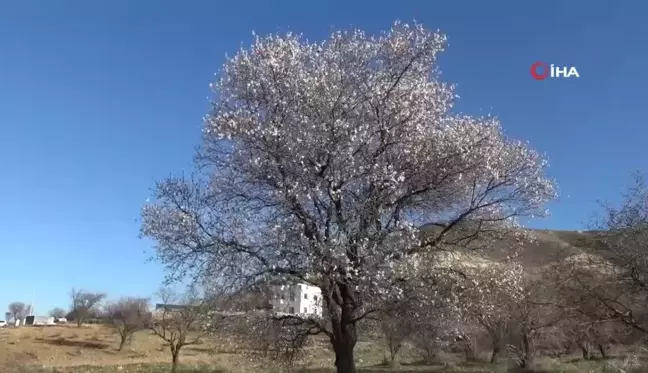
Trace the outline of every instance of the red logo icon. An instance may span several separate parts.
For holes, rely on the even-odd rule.
[[[550,69],[548,65],[546,63],[542,62],[536,62],[531,65],[530,72],[533,78],[537,80],[543,80],[548,77],[550,73]]]

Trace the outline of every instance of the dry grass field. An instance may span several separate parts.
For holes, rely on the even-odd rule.
[[[0,367],[21,366],[36,366],[64,372],[91,371],[109,372],[114,371],[136,372],[141,371],[166,371],[171,358],[168,346],[159,337],[148,331],[142,331],[135,334],[131,343],[121,351],[117,350],[119,343],[118,335],[107,325],[87,325],[79,328],[70,324],[60,326],[8,328],[0,329]],[[183,347],[180,360],[184,366],[194,367],[199,366],[202,373],[205,366],[213,367],[212,371],[243,372],[257,371],[266,372],[270,367],[247,358],[245,354],[238,353],[214,340],[204,339],[200,344]],[[321,363],[331,364],[333,355],[324,351],[328,358],[319,359]],[[6,372],[0,368],[1,373]]]
[[[30,365],[49,367],[67,368],[84,365],[101,367],[149,364],[166,364],[170,359],[170,353],[163,341],[148,331],[137,332],[131,343],[121,351],[116,351],[120,341],[111,328],[101,325],[90,325],[79,328],[71,325],[61,326],[6,328],[0,329],[0,366]],[[208,364],[212,365],[227,364],[229,354],[216,354],[216,345],[206,342],[200,345],[188,346],[183,350],[181,360],[188,365]]]
[[[148,331],[142,331],[135,334],[132,342],[121,351],[116,350],[119,344],[119,338],[110,327],[102,325],[90,325],[79,328],[71,325],[60,326],[7,328],[0,329],[0,367],[35,366],[66,372],[87,371],[99,371],[103,372],[118,371],[134,372],[166,369],[171,356],[167,345],[158,337]],[[225,347],[217,341],[207,339],[199,345],[186,346],[181,352],[181,361],[184,366],[200,366],[202,371],[204,366],[210,366],[217,371],[238,372],[247,372],[254,371],[265,372],[274,368],[250,359]],[[324,350],[319,353],[318,363],[328,365],[332,364],[333,354]]]
[[[80,328],[73,326],[29,327],[0,329],[0,373],[58,372],[63,373],[154,373],[169,372],[170,355],[167,348],[159,338],[147,331],[137,332],[131,344],[122,351],[117,351],[118,338],[108,326],[93,325]],[[449,355],[444,358],[446,363],[433,366],[423,366],[414,364],[417,358],[411,349],[405,347],[400,356],[402,364],[395,368],[381,366],[384,356],[384,349],[378,342],[359,342],[356,350],[359,369],[362,373],[412,372],[480,373],[493,372],[505,372],[510,369],[505,364],[493,365],[482,363],[463,363]],[[226,349],[216,341],[205,340],[203,344],[186,347],[181,354],[182,372],[205,373],[229,372],[272,373],[286,370],[268,363],[249,359],[247,355]],[[536,372],[592,373],[622,373],[622,365],[632,365],[631,357],[637,354],[627,351],[616,359],[601,361],[581,361],[576,358],[565,358],[561,360],[540,359]],[[323,340],[306,353],[306,357],[294,371],[316,373],[332,372],[333,356]],[[625,372],[642,372],[647,370],[629,370]]]

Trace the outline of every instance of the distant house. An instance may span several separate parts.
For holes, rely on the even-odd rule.
[[[321,288],[302,282],[288,282],[277,280],[271,280],[251,286],[236,293],[219,296],[212,305],[223,314],[235,315],[250,312],[268,312],[282,314],[290,314],[302,316],[313,316],[322,317],[323,314]],[[153,318],[159,318],[165,313],[183,310],[191,306],[187,305],[167,304],[161,303],[156,305],[153,314]]]
[[[5,315],[5,320],[7,325],[14,326],[19,326],[24,325],[24,318],[20,318],[16,319],[11,312],[6,312]]]
[[[272,286],[272,297],[271,302],[273,312],[282,313],[300,315],[309,315],[322,316],[322,297],[321,288],[304,283],[295,283],[291,284],[280,284]]]
[[[153,313],[153,317],[161,317],[165,312],[169,312],[180,311],[188,308],[190,306],[186,305],[162,304],[156,304],[155,309]]]
[[[166,310],[167,311],[172,311],[183,310],[189,307],[190,306],[184,305],[164,304],[156,304],[155,310],[158,311],[158,310],[162,311]]]
[[[211,306],[219,310],[226,312],[247,312],[263,310],[271,310],[272,306],[270,301],[272,297],[271,286],[270,284],[260,282],[243,288],[235,292],[212,296],[210,299]]]
[[[270,279],[272,280],[261,281],[238,292],[227,296],[223,296],[217,307],[227,312],[268,312],[282,314],[289,314],[305,316],[315,315],[321,318],[323,313],[322,308],[322,303],[321,288],[302,282],[287,281],[280,279]]]
[[[37,316],[29,315],[31,316],[26,316],[24,324],[27,325],[40,326],[44,326],[55,325],[55,319],[54,317],[46,316]]]

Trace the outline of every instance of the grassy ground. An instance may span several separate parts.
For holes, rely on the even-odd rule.
[[[79,328],[67,326],[8,328],[0,329],[0,373],[50,373],[161,373],[169,371],[170,352],[161,339],[146,331],[137,333],[129,347],[117,352],[118,338],[109,327],[96,325]],[[377,342],[360,342],[356,349],[359,371],[363,373],[386,373],[390,372],[411,373],[496,373],[508,371],[510,367],[505,364],[493,365],[481,362],[465,363],[452,356],[445,356],[442,364],[424,366],[411,363],[418,359],[413,350],[405,347],[400,355],[401,364],[396,367],[380,366],[384,358],[384,349]],[[216,340],[206,340],[203,344],[185,347],[181,355],[184,373],[273,373],[286,370],[259,360],[252,360],[246,355],[225,348]],[[638,356],[636,352],[623,351],[616,360],[582,361],[574,357],[568,357],[560,360],[552,359],[540,359],[535,371],[549,373],[623,373],[617,368],[634,364],[622,355]],[[303,362],[294,372],[325,373],[332,372],[334,357],[324,340],[308,351]],[[626,369],[626,373],[648,372],[648,368],[636,370]]]

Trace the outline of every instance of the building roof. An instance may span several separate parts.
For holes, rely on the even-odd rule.
[[[158,310],[162,309],[167,310],[180,310],[185,309],[189,306],[185,305],[181,305],[165,304],[156,304],[156,305],[155,309]]]

